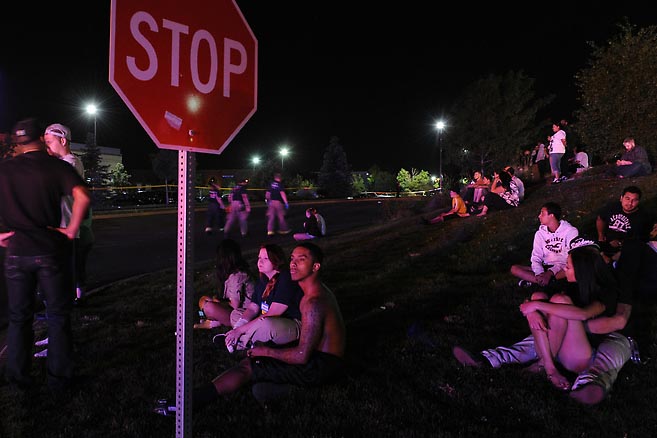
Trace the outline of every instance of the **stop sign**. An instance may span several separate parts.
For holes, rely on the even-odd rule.
[[[220,154],[257,109],[257,41],[234,0],[111,0],[110,60],[109,81],[159,148],[215,153]]]

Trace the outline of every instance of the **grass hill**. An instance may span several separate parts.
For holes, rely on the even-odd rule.
[[[595,239],[594,222],[597,210],[610,201],[619,199],[623,186],[638,185],[643,191],[642,205],[657,212],[657,175],[628,180],[604,179],[593,169],[586,176],[560,184],[528,186],[527,199],[516,209],[426,226],[421,224],[420,215],[429,216],[427,199],[382,201],[385,213],[380,223],[362,230],[328,238],[320,242],[327,256],[323,268],[325,283],[336,293],[348,324],[348,379],[339,385],[294,393],[276,406],[263,410],[246,389],[194,414],[194,437],[235,436],[328,437],[467,437],[472,436],[649,437],[657,434],[656,362],[648,359],[644,365],[626,364],[607,400],[595,407],[581,406],[558,391],[542,376],[525,373],[513,367],[496,370],[461,368],[450,354],[452,346],[458,343],[474,350],[515,342],[529,333],[518,306],[526,296],[507,271],[513,263],[528,263],[539,210],[546,200],[561,203],[565,219],[580,229],[580,233]],[[76,311],[74,328],[80,371],[85,383],[81,391],[68,400],[51,400],[42,384],[34,393],[18,395],[0,387],[1,437],[175,437],[173,420],[149,413],[155,399],[175,395],[176,273],[164,272],[127,283],[116,284],[90,297],[86,305]],[[213,332],[200,330],[193,335],[194,383],[206,382],[240,358],[211,343]],[[210,291],[214,286],[211,266],[199,266],[195,276],[195,296]],[[655,328],[652,321],[646,337],[654,341],[641,345],[644,358],[656,357]],[[36,361],[33,371],[45,382],[43,363]],[[255,254],[248,255],[255,266]]]

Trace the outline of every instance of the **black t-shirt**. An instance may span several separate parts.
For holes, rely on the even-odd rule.
[[[238,202],[242,203],[244,202],[243,197],[243,195],[247,195],[247,189],[245,185],[239,184],[232,189],[231,196],[231,202]]]
[[[289,306],[281,316],[293,319],[301,319],[301,314],[299,306],[303,293],[300,287],[296,281],[292,281],[289,271],[285,270],[280,272],[277,282],[267,298],[263,303],[262,296],[268,282],[268,280],[265,276],[261,275],[254,288],[253,302],[257,304],[260,308],[262,313],[266,313],[270,305],[275,302]]]
[[[7,254],[20,256],[53,255],[67,250],[69,242],[65,235],[53,229],[59,227],[61,222],[61,200],[63,196],[72,195],[73,187],[86,185],[73,166],[65,161],[49,155],[44,151],[35,151],[19,155],[0,163],[0,220],[7,229],[15,232],[14,236],[10,239]]]
[[[281,197],[281,192],[285,191],[285,187],[284,186],[281,182],[274,180],[270,185],[269,191],[270,193],[270,199],[273,200],[283,202],[282,195]]]
[[[604,207],[599,213],[600,218],[607,223],[605,234],[607,241],[616,240],[622,240],[630,238],[635,238],[644,241],[648,241],[650,232],[654,223],[654,218],[648,213],[640,208],[636,211],[632,213],[625,213],[622,208],[620,202],[614,202]]]

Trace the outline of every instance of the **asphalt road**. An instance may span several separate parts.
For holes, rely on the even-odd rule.
[[[139,275],[176,267],[177,259],[177,211],[172,210],[165,212],[145,212],[129,214],[98,214],[94,216],[93,228],[96,240],[88,260],[88,291],[117,281]],[[291,204],[287,215],[288,224],[294,232],[302,232],[306,208],[311,205],[317,208],[327,222],[328,235],[333,235],[361,227],[370,225],[380,217],[382,199],[358,199],[360,200],[327,201]],[[249,232],[246,238],[241,237],[238,229],[231,230],[231,237],[240,242],[244,251],[258,248],[264,241],[271,241],[275,243],[289,243],[293,241],[292,235],[267,237],[265,208],[264,204],[254,206],[249,217]],[[222,232],[209,236],[205,234],[205,209],[201,205],[194,214],[194,238],[193,247],[195,263],[212,260],[217,243],[224,237]]]
[[[177,240],[178,214],[175,209],[171,210],[100,213],[94,214],[93,229],[96,241],[89,257],[87,267],[88,273],[87,290],[91,291],[121,280],[166,269],[175,269],[177,262]],[[318,201],[291,204],[287,217],[292,234],[267,237],[265,204],[253,205],[249,220],[249,234],[243,239],[238,230],[233,230],[231,236],[240,242],[244,251],[254,250],[267,241],[284,244],[293,242],[293,232],[302,232],[306,208],[312,205],[325,217],[329,236],[371,225],[380,217],[384,199],[364,199],[337,201]],[[209,236],[205,234],[205,208],[201,205],[196,209],[194,217],[194,262],[199,263],[213,260],[216,245],[224,237],[222,232]],[[7,298],[4,283],[0,287],[0,361],[4,353],[4,333],[7,323]],[[5,276],[1,266],[4,260],[4,248],[0,248],[0,280]]]

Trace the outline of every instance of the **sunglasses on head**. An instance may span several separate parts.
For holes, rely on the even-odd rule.
[[[62,130],[58,128],[48,128],[47,130],[46,128],[45,134],[55,135],[56,136],[64,138],[66,137],[66,133]]]

